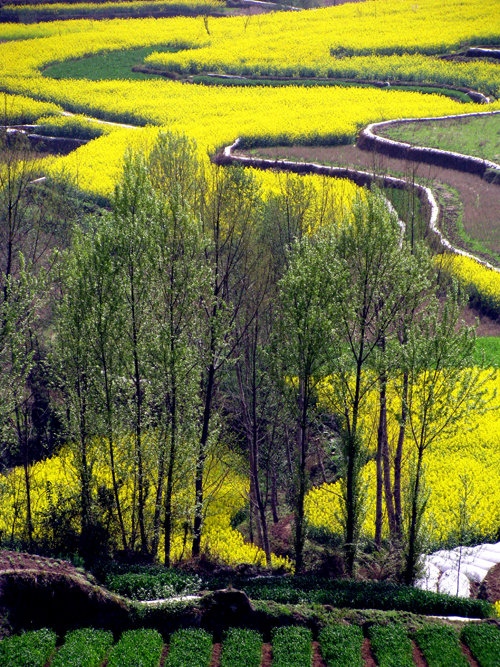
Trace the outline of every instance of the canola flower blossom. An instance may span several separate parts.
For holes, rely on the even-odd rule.
[[[454,434],[439,441],[426,452],[424,460],[424,475],[425,485],[430,494],[425,515],[425,531],[428,538],[436,544],[441,543],[456,536],[464,510],[468,516],[466,530],[482,535],[495,535],[500,523],[500,452],[498,445],[500,434],[500,372],[496,371],[489,381],[490,371],[482,371],[481,378],[488,381],[487,389],[493,400],[488,410],[482,415],[468,415],[470,424],[459,425]],[[341,533],[341,481],[331,484],[325,484],[311,490],[306,499],[306,514],[311,525],[324,528],[333,533]],[[375,530],[375,504],[376,474],[375,463],[372,459],[363,469],[362,478],[366,494],[366,499],[361,530],[366,538],[373,539]],[[376,427],[376,400],[372,400],[372,414],[368,410],[363,426],[366,440],[373,450],[375,438],[373,432]],[[403,462],[403,486],[408,486],[410,470],[414,445],[407,438],[405,458]],[[392,447],[397,437],[397,422],[389,407],[389,437]],[[398,401],[389,394],[393,409]],[[387,535],[387,524],[385,516],[384,528]]]
[[[217,464],[212,464],[211,472],[205,482],[205,492],[209,499],[206,506],[202,550],[229,564],[245,563],[265,565],[265,554],[257,545],[245,542],[243,535],[231,527],[231,518],[245,503],[248,492],[248,481],[233,470],[222,471]],[[53,507],[66,507],[69,516],[78,517],[77,507],[79,499],[78,462],[70,446],[66,446],[55,456],[33,464],[30,471],[32,514],[35,540],[42,540],[50,529],[50,516]],[[4,536],[13,538],[22,535],[26,524],[26,497],[24,472],[21,466],[0,477],[0,530]],[[129,470],[133,456],[132,438],[123,437],[120,441],[116,459],[117,473],[125,481],[120,488],[120,495],[127,531],[130,531],[132,518],[130,513],[134,491],[132,477]],[[184,514],[192,505],[193,499],[184,486],[174,495],[173,504],[178,525],[172,540],[171,556],[174,561],[188,554],[190,544],[185,542],[182,526],[190,518]],[[94,494],[100,488],[112,492],[111,474],[100,442],[94,442],[94,455],[100,463],[95,467]],[[274,567],[293,570],[292,564],[288,559],[272,554],[272,563]],[[146,506],[147,521],[151,523],[153,510],[151,503],[152,493]],[[70,518],[70,528],[79,531],[78,519]],[[112,537],[115,543],[120,544],[116,525]],[[164,557],[163,544],[160,539],[159,558]],[[154,437],[144,444],[154,448]]]

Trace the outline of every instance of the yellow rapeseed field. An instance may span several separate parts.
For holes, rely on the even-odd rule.
[[[500,434],[500,371],[496,372],[488,384],[490,395],[494,397],[486,414],[470,416],[468,423],[458,427],[454,435],[441,439],[425,453],[424,462],[425,468],[424,479],[426,488],[430,494],[425,517],[425,531],[428,538],[436,543],[445,540],[455,533],[460,522],[460,512],[465,509],[468,516],[468,529],[478,534],[489,535],[495,534],[500,524],[500,450],[498,446]],[[323,527],[333,532],[341,532],[340,513],[340,482],[318,486],[308,494],[306,501],[307,516],[312,525]],[[375,462],[371,461],[364,469],[363,477],[366,487],[366,503],[362,530],[366,537],[373,539],[375,528],[375,493],[376,477]],[[376,402],[374,402],[373,419],[368,416],[364,423],[365,430],[364,434],[368,442],[375,437],[373,431],[376,427]],[[403,465],[405,473],[404,484],[408,484],[409,463],[412,457],[412,445],[408,440]],[[390,414],[389,426],[390,442],[393,447],[397,437],[397,421]],[[491,371],[482,371],[483,379],[488,378]]]

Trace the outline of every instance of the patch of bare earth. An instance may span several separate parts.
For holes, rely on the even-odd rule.
[[[494,319],[472,307],[468,306],[462,311],[462,317],[465,323],[470,326],[478,324],[477,333],[478,337],[492,336],[500,336],[500,319]]]
[[[331,164],[338,166],[350,166],[383,174],[393,174],[415,179],[420,182],[440,185],[444,191],[448,185],[457,191],[463,206],[462,222],[465,233],[486,242],[493,253],[500,253],[500,189],[498,185],[489,184],[478,176],[436,166],[389,157],[378,153],[362,150],[352,144],[347,146],[300,146],[288,147],[282,146],[258,148],[259,156],[275,159],[284,159]],[[444,231],[451,242],[460,247],[464,246],[452,222]],[[490,262],[492,257],[485,256]]]
[[[417,667],[427,667],[427,663],[421,650],[413,640],[412,643],[412,653],[414,665]]]
[[[369,642],[368,638],[365,638],[362,645],[362,650],[361,650],[364,667],[378,667],[376,662],[372,651],[370,642]]]
[[[272,651],[271,644],[267,643],[264,643],[262,649],[262,654],[261,667],[271,667],[272,663]]]
[[[485,597],[489,602],[495,602],[500,600],[500,563],[498,563],[489,570],[480,587],[481,597]]]
[[[221,643],[214,643],[213,647],[211,660],[210,667],[218,667],[220,666],[220,662],[222,650],[222,647]]]
[[[325,667],[325,664],[321,655],[320,647],[318,641],[312,641],[312,667]]]
[[[480,667],[479,663],[478,663],[472,655],[471,651],[470,650],[465,644],[461,643],[461,649],[470,666],[473,667]]]

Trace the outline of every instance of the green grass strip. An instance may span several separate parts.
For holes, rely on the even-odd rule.
[[[113,637],[111,632],[90,628],[82,628],[67,633],[64,644],[58,652],[51,663],[51,667],[99,667],[103,662],[109,650],[113,644]]]
[[[186,629],[177,631],[172,635],[169,646],[166,663],[166,667],[207,667],[210,665],[212,652],[212,636],[202,629]]]
[[[107,663],[107,667],[157,667],[160,660],[163,648],[163,640],[160,634],[156,630],[146,629],[132,630],[123,633],[118,643],[114,646]]]
[[[461,633],[461,638],[469,648],[472,654],[481,667],[500,667],[500,630],[497,626],[480,623],[482,624],[471,624],[466,626]]]
[[[272,661],[273,667],[307,667],[311,665],[312,661],[312,633],[308,628],[291,626],[276,628],[272,636]]]
[[[46,628],[40,630],[27,632],[21,635],[9,637],[1,641],[0,646],[0,664],[3,667],[43,667],[48,661],[55,649],[56,641],[56,633]]]
[[[452,628],[448,626],[434,626],[430,625],[419,630],[415,633],[415,640],[422,651],[429,667],[467,667],[469,663],[462,652],[459,642],[459,638],[457,632]]]
[[[490,337],[485,337],[477,338],[475,342],[474,357],[474,362],[481,367],[500,367],[500,336],[492,336]]]
[[[237,628],[230,628],[223,643],[221,659],[221,667],[260,667],[261,662],[263,638],[258,632],[249,629]]]
[[[412,646],[405,627],[396,623],[392,623],[385,626],[372,626],[369,630],[369,636],[371,643],[377,662],[380,667],[413,667],[414,663],[412,653]]]
[[[328,626],[322,629],[319,635],[319,641],[322,655],[327,667],[362,667],[363,662],[361,655],[361,650],[363,642],[363,634],[361,628],[357,626],[336,624],[338,625]]]

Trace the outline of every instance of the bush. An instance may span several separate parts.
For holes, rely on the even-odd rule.
[[[466,643],[474,657],[481,667],[500,667],[500,629],[496,626],[485,624],[472,624],[465,627],[461,633],[461,639]]]
[[[69,632],[66,636],[64,645],[60,649],[51,663],[51,667],[99,667],[103,662],[107,654],[113,643],[113,637],[111,632],[89,628],[84,628]]]
[[[413,667],[414,663],[413,659],[411,643],[406,630],[404,626],[396,623],[392,623],[385,626],[372,626],[369,630],[369,636],[374,653],[377,660],[377,664],[381,667]]]
[[[345,625],[336,625],[323,628],[319,635],[319,639],[322,656],[328,667],[362,667],[361,649],[363,642],[363,634],[361,628],[357,626]]]
[[[148,600],[159,599],[182,595],[191,595],[200,591],[201,579],[196,575],[181,572],[173,569],[167,570],[163,569],[159,571],[131,572],[124,574],[111,574],[106,577],[106,586],[114,592],[132,599],[141,600]]]
[[[457,615],[466,617],[487,618],[493,616],[493,606],[486,601],[461,598],[422,590],[408,586],[401,586],[388,582],[362,582],[350,580],[339,580],[325,579],[309,576],[299,577],[271,577],[259,580],[232,580],[233,585],[246,592],[251,599],[272,601],[285,604],[315,603],[359,609],[374,609],[404,611],[423,614],[448,615]],[[221,587],[222,578],[214,578],[210,583],[210,587]]]
[[[114,646],[107,663],[107,667],[157,667],[163,650],[163,640],[160,634],[156,630],[144,629],[139,630],[131,630],[123,633],[118,643]]]
[[[166,667],[209,667],[212,653],[212,637],[205,631],[201,629],[187,629],[178,631],[172,635],[167,656]]]
[[[43,667],[49,660],[55,649],[56,641],[56,633],[46,628],[40,630],[27,632],[17,636],[13,636],[5,639],[0,643],[0,664],[4,667]]]
[[[429,667],[465,667],[469,664],[462,652],[460,646],[457,632],[453,628],[446,626],[434,626],[430,625],[417,631],[415,635],[415,640],[422,651]]]
[[[275,629],[272,636],[273,667],[306,667],[312,663],[312,634],[309,628],[289,626]]]
[[[221,667],[239,667],[243,665],[246,667],[260,667],[262,651],[262,637],[258,632],[248,629],[230,628],[227,633],[222,649],[221,662]]]
[[[99,137],[110,132],[110,128],[103,124],[93,122],[80,115],[73,116],[55,116],[40,118],[37,122],[36,133],[46,136],[74,138],[78,139],[89,140]]]

